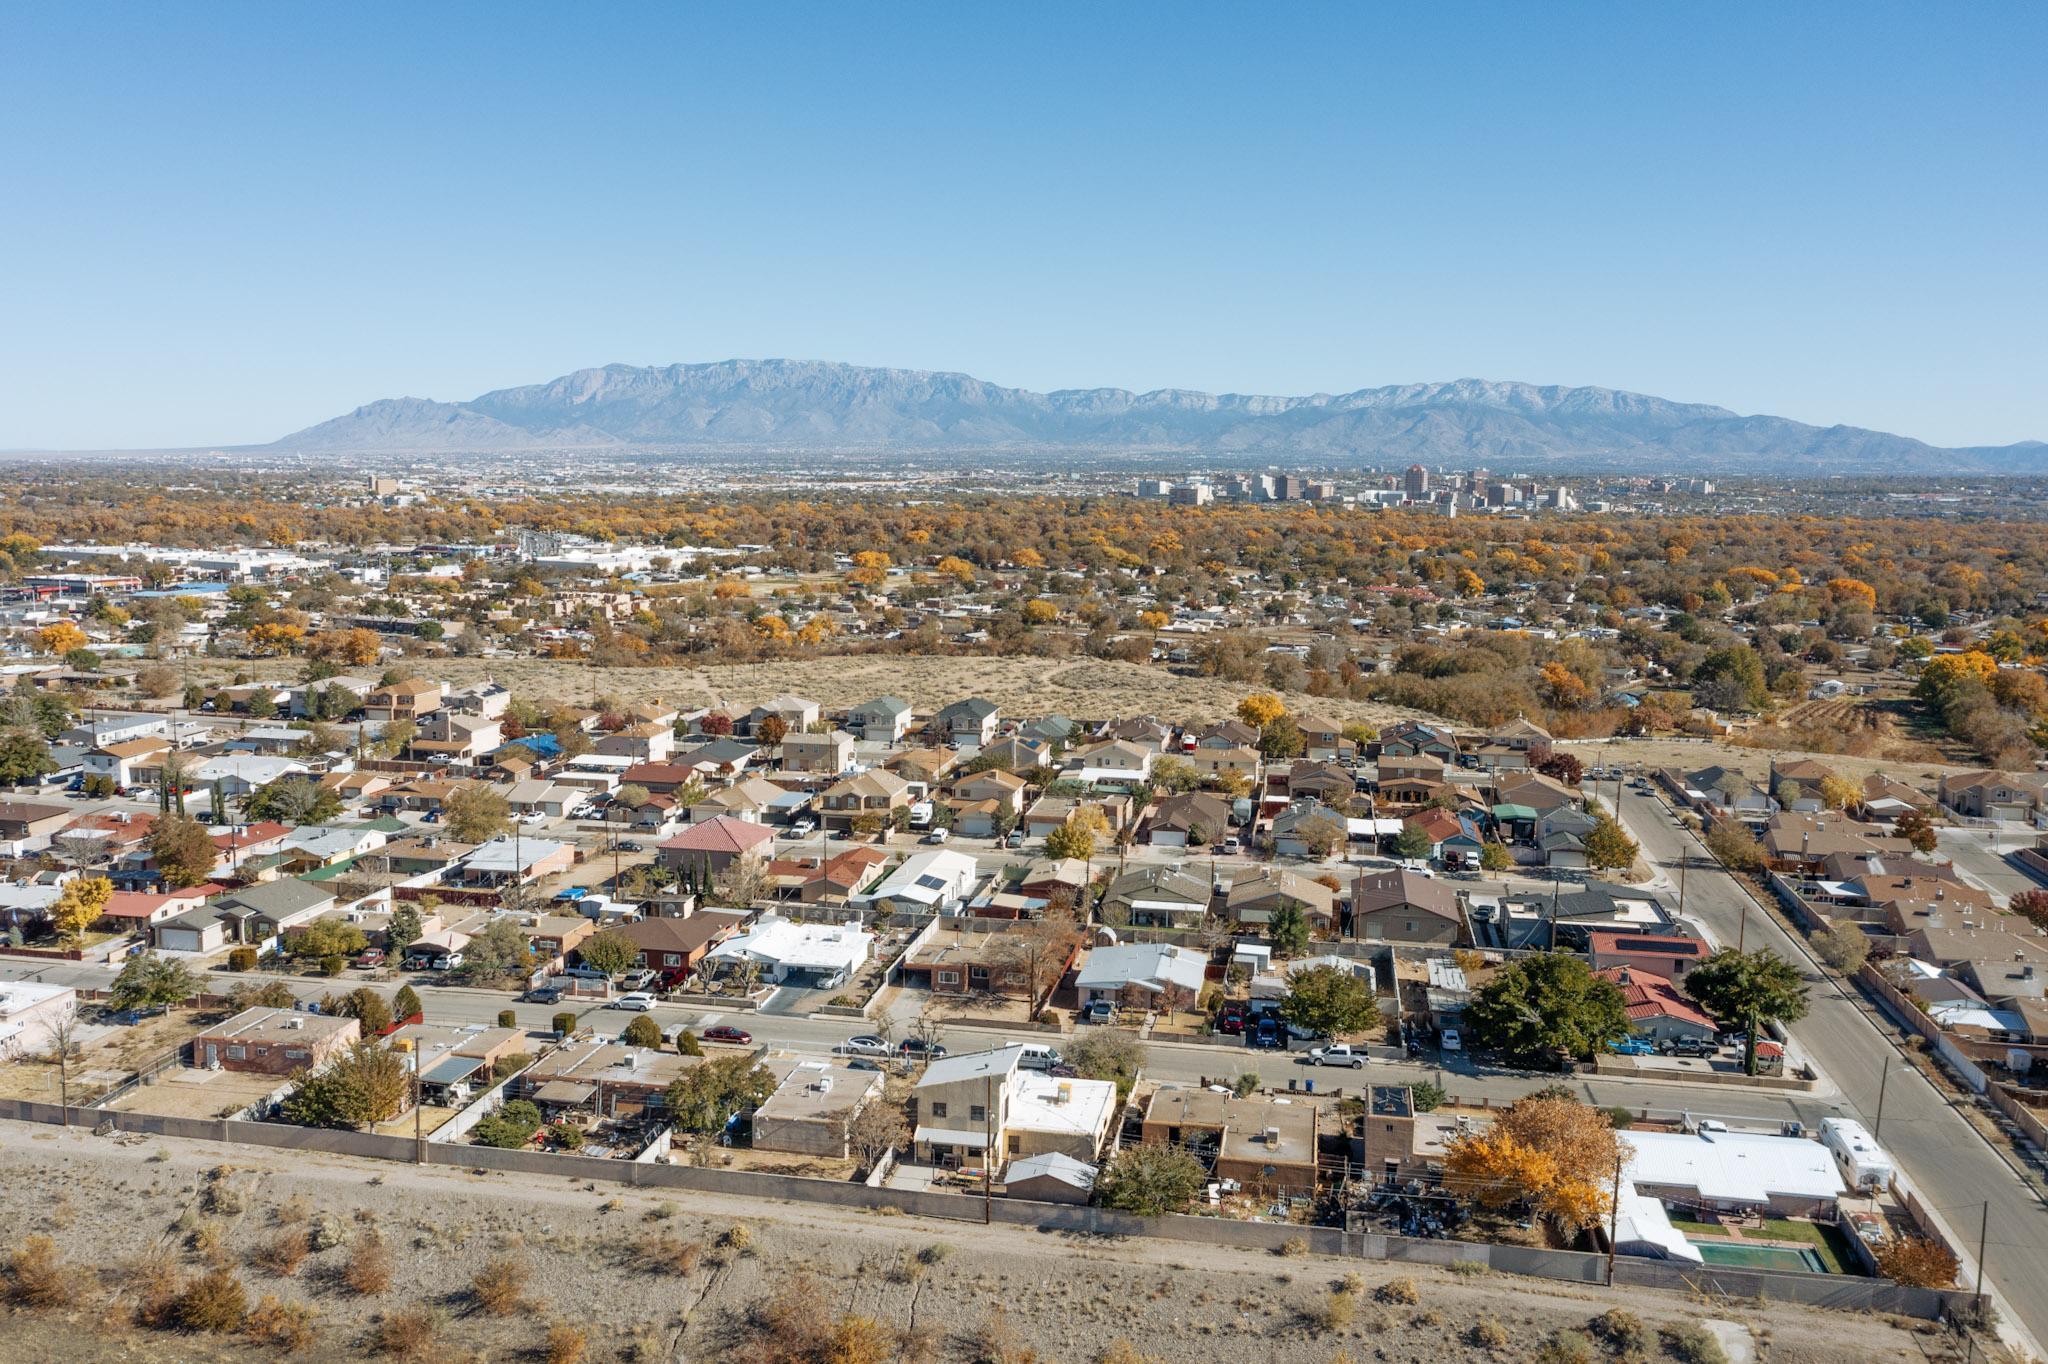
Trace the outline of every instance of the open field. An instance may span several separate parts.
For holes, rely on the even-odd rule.
[[[609,668],[538,658],[498,659],[433,658],[420,660],[420,671],[462,685],[489,677],[506,684],[518,695],[586,705],[597,695],[625,700],[658,699],[683,707],[714,706],[746,708],[784,692],[806,696],[829,708],[847,707],[887,694],[897,695],[923,713],[972,695],[993,699],[1005,714],[1028,718],[1057,711],[1080,719],[1154,714],[1171,720],[1211,720],[1230,715],[1245,694],[1265,689],[1258,685],[1178,676],[1158,667],[1089,659],[875,654],[701,668]],[[1289,693],[1285,698],[1291,710],[1377,725],[1422,714],[1390,706]],[[222,682],[251,666],[194,662],[193,677]]]
[[[951,1224],[818,1207],[694,1196],[681,1205],[654,1196],[532,1177],[393,1165],[192,1142],[112,1138],[0,1123],[0,1176],[20,1211],[7,1242],[38,1232],[54,1235],[75,1272],[71,1305],[0,1318],[0,1360],[249,1360],[279,1357],[269,1347],[132,1326],[138,1262],[154,1257],[194,1276],[210,1241],[255,1298],[270,1293],[315,1313],[307,1359],[367,1358],[376,1321],[420,1304],[431,1310],[440,1346],[433,1359],[535,1359],[551,1322],[587,1330],[590,1361],[744,1358],[750,1312],[794,1276],[809,1275],[805,1299],[830,1317],[855,1312],[912,1335],[897,1359],[962,1360],[988,1356],[979,1337],[995,1306],[1015,1364],[1089,1364],[1120,1338],[1152,1358],[1192,1364],[1326,1364],[1335,1358],[1464,1364],[1529,1358],[1552,1330],[1579,1327],[1610,1306],[1625,1305],[1653,1329],[1712,1317],[1747,1325],[1775,1364],[1817,1364],[1849,1357],[1870,1364],[1946,1358],[1949,1341],[1923,1324],[1632,1291],[1624,1304],[1595,1288],[1315,1257],[1288,1257],[1194,1244],[1078,1238],[1018,1228]],[[279,1277],[248,1260],[284,1228],[332,1212],[350,1244],[312,1254],[292,1277]],[[375,1234],[389,1253],[391,1288],[363,1297],[340,1282],[353,1245]],[[519,1304],[503,1316],[482,1309],[469,1286],[480,1270],[503,1259],[525,1271]],[[1351,1318],[1334,1324],[1324,1311],[1345,1276],[1357,1275]],[[698,1249],[665,1273],[650,1258],[650,1237]],[[1414,1302],[1381,1302],[1381,1289],[1396,1279],[1412,1282]],[[208,1194],[209,1172],[224,1167],[225,1194]],[[1483,1322],[1499,1327],[1491,1347],[1473,1343]]]
[[[743,710],[783,692],[807,696],[830,710],[893,693],[926,713],[957,699],[978,695],[994,700],[1007,716],[1030,717],[1056,712],[1079,718],[1155,716],[1171,721],[1200,722],[1229,716],[1243,696],[1263,689],[1260,685],[1178,675],[1160,667],[1089,659],[1056,660],[995,656],[858,655],[842,657],[697,668],[600,668],[580,662],[536,659],[423,659],[421,670],[461,686],[491,677],[521,695],[586,705],[601,695],[624,701],[657,699],[686,708],[709,705]],[[1576,742],[1565,745],[1591,766],[1615,761],[1692,768],[1720,763],[1763,778],[1773,758],[1813,757],[1855,781],[1880,770],[1930,788],[1941,772],[1968,770],[1972,764],[1943,760],[1942,749],[1907,735],[1894,718],[1883,716],[1874,731],[1887,737],[1865,753],[1848,753],[1756,746],[1738,737],[1709,741],[1650,738]],[[1449,723],[1418,710],[1288,692],[1282,697],[1290,711],[1379,726],[1410,717]],[[1805,702],[1789,711],[1807,729],[1846,721],[1836,712],[1873,702]],[[193,675],[224,683],[237,668],[210,661],[193,665]]]

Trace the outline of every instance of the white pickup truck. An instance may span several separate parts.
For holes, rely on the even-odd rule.
[[[1363,1049],[1356,1049],[1348,1044],[1335,1044],[1311,1049],[1306,1056],[1306,1063],[1321,1066],[1347,1066],[1354,1069],[1362,1069],[1368,1057]]]

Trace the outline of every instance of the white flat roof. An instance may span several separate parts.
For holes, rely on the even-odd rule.
[[[1694,1190],[1706,1201],[1763,1204],[1773,1196],[1825,1199],[1840,1195],[1846,1188],[1830,1152],[1818,1142],[1802,1138],[1738,1132],[1682,1133],[1629,1132],[1624,1139],[1635,1149],[1625,1172],[1628,1183]]]
[[[714,959],[744,957],[801,969],[824,970],[851,970],[868,961],[876,935],[861,929],[839,925],[799,924],[771,916],[759,920],[752,930],[718,945],[710,954]]]
[[[1105,1130],[1116,1101],[1116,1084],[1112,1081],[1058,1078],[1036,1072],[1020,1072],[1010,1081],[1006,1128],[1073,1136],[1093,1136]]]

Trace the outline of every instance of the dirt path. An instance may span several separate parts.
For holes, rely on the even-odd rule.
[[[1291,1258],[1198,1244],[1090,1238],[732,1198],[656,1196],[535,1177],[396,1165],[173,1140],[136,1142],[0,1122],[0,1176],[18,1213],[7,1240],[46,1231],[78,1266],[79,1301],[70,1309],[0,1318],[0,1360],[201,1360],[275,1358],[269,1348],[131,1328],[133,1268],[143,1258],[168,1258],[195,1274],[201,1261],[185,1244],[205,1225],[215,1227],[250,1292],[307,1304],[318,1314],[309,1359],[362,1357],[376,1318],[422,1302],[435,1311],[450,1358],[535,1358],[551,1322],[574,1323],[589,1331],[591,1361],[728,1358],[753,1306],[801,1273],[821,1310],[871,1315],[892,1329],[913,1328],[929,1360],[970,1359],[995,1306],[1011,1343],[1046,1364],[1087,1364],[1118,1338],[1175,1364],[1243,1364],[1251,1359],[1326,1364],[1344,1351],[1357,1361],[1496,1361],[1528,1358],[1552,1331],[1579,1327],[1617,1302],[1600,1290],[1489,1275],[1477,1278],[1322,1257]],[[1922,1325],[1769,1305],[1760,1313],[1735,1304],[1701,1305],[1676,1296],[1631,1291],[1625,1304],[1654,1328],[1712,1316],[1744,1322],[1783,1364],[1855,1359],[1864,1364],[1924,1359]],[[313,1255],[293,1278],[278,1278],[244,1261],[275,1236],[295,1197],[305,1211],[335,1213],[351,1238],[380,1233],[393,1256],[393,1289],[359,1298],[335,1282],[347,1246]],[[470,1279],[501,1255],[525,1266],[527,1307],[503,1318],[475,1310]],[[697,1244],[701,1252],[688,1273],[653,1272],[647,1239]],[[1326,1307],[1345,1276],[1356,1276],[1351,1318],[1333,1324]],[[231,1194],[209,1215],[201,1188],[220,1165]],[[1381,1301],[1390,1281],[1412,1280],[1416,1302]]]

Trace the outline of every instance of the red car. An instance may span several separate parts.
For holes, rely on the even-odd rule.
[[[354,960],[354,965],[359,968],[368,968],[379,967],[385,964],[387,958],[383,948],[369,948],[358,954]]]
[[[751,1034],[739,1028],[727,1025],[717,1025],[705,1029],[701,1036],[703,1041],[739,1044],[751,1043]]]

